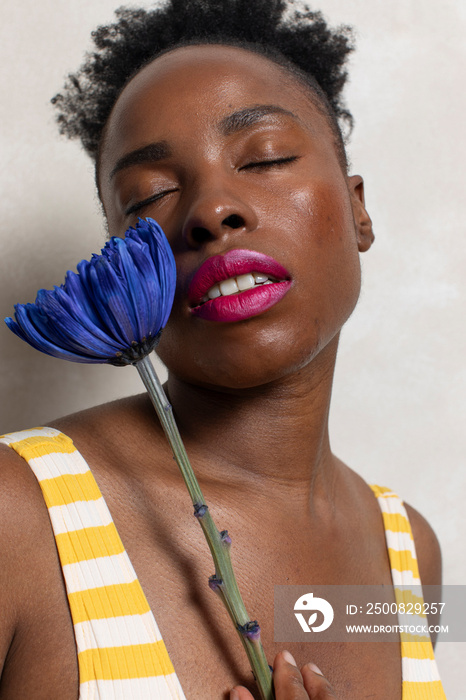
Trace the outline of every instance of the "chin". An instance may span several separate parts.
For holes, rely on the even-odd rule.
[[[327,367],[335,362],[339,333],[332,338],[324,340],[316,338],[304,349],[298,347],[296,343],[275,338],[273,344],[270,348],[257,347],[239,348],[235,351],[202,353],[191,357],[161,353],[161,358],[171,376],[182,382],[201,387],[227,392],[261,388],[288,381],[295,375],[301,375],[303,371],[311,374],[324,364]]]

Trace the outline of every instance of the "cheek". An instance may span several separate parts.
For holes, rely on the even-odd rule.
[[[300,212],[301,225],[295,241],[295,256],[297,260],[296,290],[302,300],[300,311],[303,321],[306,316],[308,321],[321,334],[321,343],[328,342],[330,334],[341,327],[353,311],[360,292],[361,275],[356,233],[350,198],[346,188],[332,183],[314,183],[312,191],[296,193],[292,198],[295,210]]]

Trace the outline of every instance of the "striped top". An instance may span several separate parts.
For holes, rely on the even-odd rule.
[[[114,524],[110,513],[87,463],[68,437],[53,428],[36,428],[3,436],[0,441],[8,445],[27,461],[39,482],[48,510],[62,567],[77,645],[79,677],[79,700],[185,700],[185,696],[171,662],[156,622]],[[405,509],[400,499],[388,489],[373,486],[383,517],[396,597],[401,600],[422,600],[422,594],[416,588],[420,583],[413,538]],[[402,700],[446,700],[436,667],[430,638],[422,639],[401,635],[402,672]],[[396,590],[398,585],[413,587],[411,592]]]
[[[395,591],[395,598],[398,603],[423,603],[422,589],[413,537],[406,510],[400,498],[388,488],[372,485],[371,487],[378,501],[382,514],[393,583]],[[402,700],[446,700],[436,663],[432,643],[429,635],[423,636],[401,632],[402,679]],[[399,626],[426,626],[426,616],[406,615],[398,614]]]

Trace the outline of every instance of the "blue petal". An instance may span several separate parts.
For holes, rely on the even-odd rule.
[[[165,326],[172,308],[176,284],[176,267],[174,257],[168,241],[160,227],[155,220],[148,217],[144,220],[139,218],[136,229],[130,228],[126,235],[146,242],[149,246],[154,264],[158,274],[162,300],[162,314],[161,329]]]
[[[144,243],[138,243],[131,239],[127,239],[128,250],[132,256],[139,275],[142,281],[141,288],[144,297],[144,301],[146,309],[147,324],[146,337],[149,335],[155,337],[161,329],[161,319],[162,297],[157,272],[150,254],[150,250],[148,245]]]
[[[76,353],[86,356],[94,355],[97,357],[101,356],[103,362],[107,353],[105,354],[96,351],[90,352],[87,344],[81,341],[80,335],[81,327],[67,329],[67,323],[68,319],[61,313],[60,307],[54,304],[54,300],[53,293],[45,290],[39,290],[35,304],[30,306],[29,313],[29,317],[36,329],[40,330],[42,336],[58,346],[69,352]],[[76,338],[73,334],[73,329],[76,333]]]
[[[86,328],[82,321],[86,317],[83,313],[77,320],[68,312],[68,298],[65,291],[57,286],[52,292],[40,290],[36,300],[36,306],[43,311],[54,324],[53,329],[66,345],[69,350],[81,352],[87,355],[93,354],[99,357],[105,358],[122,349],[114,341],[103,334],[98,338]]]
[[[131,311],[131,305],[127,297],[127,291],[121,279],[116,273],[109,260],[101,256],[95,259],[95,263],[90,271],[93,289],[97,304],[102,313],[108,318],[110,328],[114,326],[117,330],[117,334],[123,338],[126,347],[130,347],[132,342],[137,340],[137,332],[134,327],[135,323]]]
[[[46,354],[59,358],[82,363],[101,363],[102,360],[70,352],[66,350],[62,347],[52,342],[47,338],[48,334],[44,335],[41,331],[42,324],[36,315],[38,311],[34,304],[21,305],[19,304],[15,306],[15,315],[17,323],[10,318],[5,319],[8,326],[16,335],[36,349]],[[34,323],[32,319],[34,316]]]
[[[175,262],[169,244],[158,224],[153,219],[141,220],[127,231],[125,239],[113,238],[107,242],[99,255],[93,255],[90,261],[83,260],[77,265],[78,274],[68,271],[64,284],[50,291],[39,290],[35,304],[19,305],[15,306],[15,319],[5,319],[8,326],[16,335],[44,353],[77,362],[96,363],[114,360],[117,353],[135,352],[134,343],[139,344],[146,339],[157,336],[166,323],[172,306],[176,282]]]
[[[119,327],[112,314],[109,314],[102,301],[94,291],[94,286],[100,286],[95,273],[95,265],[100,256],[93,256],[91,261],[83,261],[77,265],[78,271],[83,287],[86,291],[88,297],[92,302],[98,316],[96,321],[100,326],[105,334],[114,339],[116,343],[123,348],[127,348],[128,344],[126,340],[121,333]]]
[[[132,315],[136,322],[137,330],[137,340],[140,341],[147,336],[150,332],[148,313],[144,290],[144,282],[134,262],[134,256],[143,255],[141,246],[130,240],[117,239],[116,244],[118,247],[119,259],[121,263],[121,269],[128,286],[128,300],[131,304],[132,310]]]
[[[97,334],[98,332],[107,335],[102,329],[102,320],[96,308],[90,295],[86,284],[87,274],[77,274],[69,270],[66,274],[64,288],[69,298],[75,309],[75,318],[80,318],[85,323],[90,331]],[[84,267],[88,267],[90,263],[84,260],[77,266],[83,271]]]

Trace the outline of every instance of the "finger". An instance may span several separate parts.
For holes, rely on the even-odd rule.
[[[276,700],[309,700],[309,696],[303,685],[303,679],[294,659],[288,651],[278,653],[274,660],[273,673],[273,680]]]
[[[305,688],[309,697],[313,700],[336,700],[335,692],[330,684],[318,667],[314,664],[308,662],[301,670]]]
[[[246,688],[241,686],[237,686],[230,691],[230,696],[229,700],[254,700],[254,699],[250,692]]]

